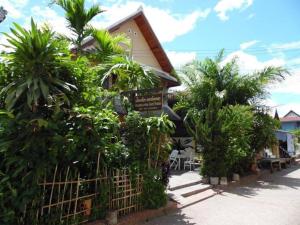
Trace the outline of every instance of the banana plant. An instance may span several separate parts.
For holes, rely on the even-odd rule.
[[[152,165],[154,165],[154,168],[157,168],[159,161],[161,157],[164,153],[168,153],[168,151],[171,147],[171,141],[170,134],[171,134],[175,131],[175,127],[174,123],[170,120],[169,119],[167,115],[162,115],[159,117],[150,117],[146,119],[147,129],[147,133],[149,138],[148,143],[148,168],[151,168]],[[155,158],[153,164],[152,162],[152,158]]]

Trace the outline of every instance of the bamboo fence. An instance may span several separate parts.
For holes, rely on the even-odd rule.
[[[65,169],[59,169],[57,165],[52,174],[44,177],[43,181],[39,183],[42,190],[42,204],[37,213],[37,220],[41,221],[50,218],[57,221],[62,224],[72,225],[85,223],[91,220],[98,219],[100,210],[109,211],[117,211],[119,217],[141,210],[141,203],[142,185],[143,179],[141,175],[137,174],[131,177],[128,170],[115,170],[109,171],[105,169],[99,173],[98,165],[93,177],[83,177],[79,170],[78,171],[69,167]]]

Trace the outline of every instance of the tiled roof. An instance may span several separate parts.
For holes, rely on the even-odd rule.
[[[284,117],[280,118],[280,121],[283,122],[296,122],[300,121],[300,115],[296,113],[292,110],[290,110]]]
[[[279,121],[284,122],[295,122],[300,121],[300,117],[284,117],[279,119],[281,120]]]

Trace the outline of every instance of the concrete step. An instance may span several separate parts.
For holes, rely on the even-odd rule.
[[[179,208],[183,208],[191,205],[205,200],[209,198],[213,197],[218,194],[219,194],[219,192],[215,190],[211,189],[208,189],[204,191],[187,197],[180,196],[176,196],[176,198],[174,199],[178,204],[179,202]]]
[[[173,191],[184,188],[196,185],[201,183],[201,180],[196,180],[198,181],[194,181],[186,183],[181,184],[171,187],[168,188],[168,190]]]
[[[186,187],[178,189],[174,191],[173,190],[173,194],[179,196],[186,197],[197,194],[198,193],[205,191],[212,188],[212,186],[207,184],[198,183],[198,184],[193,185]]]

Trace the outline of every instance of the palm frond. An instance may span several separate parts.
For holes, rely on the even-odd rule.
[[[4,59],[13,69],[15,80],[2,89],[1,93],[5,93],[6,97],[5,101],[7,110],[12,110],[26,106],[18,103],[19,102],[27,102],[27,107],[32,110],[34,108],[38,107],[41,103],[46,102],[50,99],[55,99],[57,95],[65,95],[76,87],[65,82],[60,78],[57,70],[60,63],[70,58],[68,54],[62,55],[66,48],[61,42],[61,41],[55,38],[55,34],[49,27],[45,26],[39,29],[37,25],[32,18],[30,30],[26,30],[16,23],[14,28],[11,28],[12,35],[5,34],[12,50],[11,52],[4,55]]]
[[[81,52],[81,44],[83,40],[91,34],[89,24],[94,17],[103,12],[103,11],[98,4],[96,4],[87,9],[85,7],[85,0],[56,0],[55,3],[61,7],[65,12],[65,17],[68,23],[68,26],[71,31],[77,36],[75,43]]]

